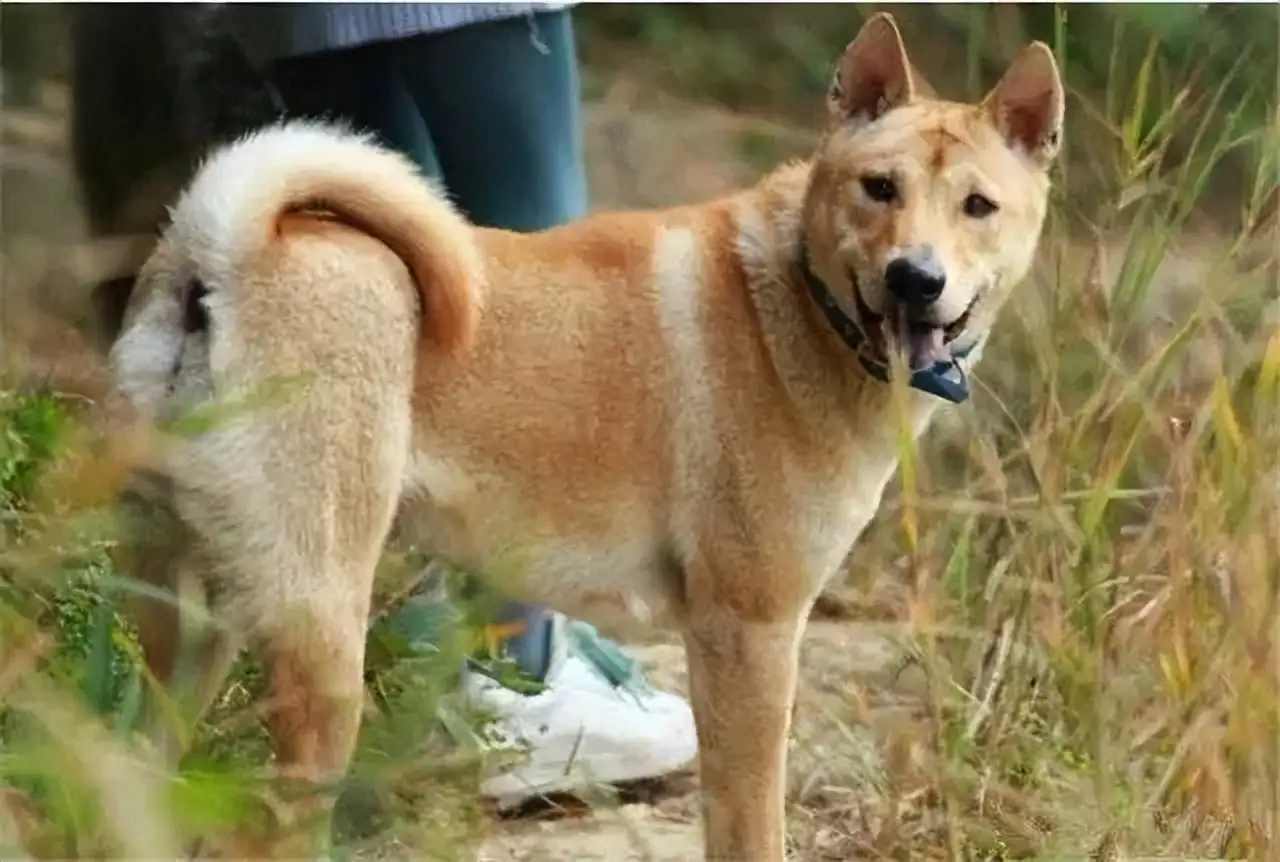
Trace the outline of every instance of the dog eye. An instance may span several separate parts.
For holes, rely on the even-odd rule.
[[[861,178],[861,185],[866,195],[874,201],[882,203],[889,203],[897,198],[897,190],[893,180],[886,176],[880,175],[869,175]]]
[[[979,219],[987,217],[999,209],[998,205],[989,199],[982,195],[974,193],[966,197],[963,206],[964,212],[968,217]]]

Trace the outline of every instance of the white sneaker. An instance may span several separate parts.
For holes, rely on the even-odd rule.
[[[500,809],[512,808],[538,795],[579,790],[594,784],[612,784],[662,776],[688,765],[697,754],[696,731],[690,705],[680,697],[653,688],[638,672],[616,686],[586,656],[564,649],[554,658],[542,692],[527,696],[504,687],[483,674],[467,671],[463,683],[473,706],[494,718],[483,734],[495,749],[525,749],[525,755],[505,768],[484,777],[481,784],[482,795],[494,799]]]

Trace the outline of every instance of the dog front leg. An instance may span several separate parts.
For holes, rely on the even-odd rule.
[[[727,606],[706,608],[690,618],[685,634],[692,699],[699,740],[706,859],[718,862],[782,862],[785,858],[785,808],[786,748],[797,675],[798,651],[805,618],[803,612],[770,622],[747,619],[740,610]]]

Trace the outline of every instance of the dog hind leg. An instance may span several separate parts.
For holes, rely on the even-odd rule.
[[[137,474],[119,501],[128,528],[119,550],[120,567],[133,573],[143,588],[130,604],[146,663],[162,692],[148,686],[143,706],[148,733],[170,765],[176,765],[187,730],[199,719],[221,687],[232,660],[246,641],[261,657],[273,685],[265,717],[281,777],[297,783],[302,791],[264,835],[237,837],[238,853],[289,858],[308,858],[327,836],[329,802],[320,786],[341,776],[353,752],[362,711],[365,631],[374,574],[383,532],[377,524],[364,538],[365,560],[344,563],[331,542],[294,542],[286,530],[270,528],[276,547],[255,549],[263,561],[272,561],[272,582],[298,587],[297,595],[262,588],[269,581],[249,569],[254,560],[246,554],[225,555],[177,513],[170,481],[156,473]]]
[[[363,707],[363,668],[368,599],[365,591],[365,601],[339,607],[328,601],[293,606],[270,629],[256,634],[257,648],[271,674],[272,688],[267,722],[275,750],[277,767],[282,778],[294,783],[302,795],[291,802],[287,823],[278,828],[268,854],[279,857],[298,858],[309,855],[327,842],[332,798],[326,785],[342,777],[354,751]],[[373,566],[369,566],[354,579],[372,586]]]
[[[124,530],[116,555],[119,569],[131,573],[141,587],[128,603],[127,613],[134,621],[146,665],[153,679],[144,688],[142,715],[145,729],[168,764],[174,766],[182,753],[180,738],[202,715],[219,690],[241,642],[211,618],[208,600],[209,570],[196,536],[176,513],[171,482],[162,475],[148,471],[136,472],[118,499],[118,510],[124,521]]]

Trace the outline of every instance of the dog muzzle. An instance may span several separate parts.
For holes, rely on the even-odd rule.
[[[890,365],[874,354],[870,341],[858,323],[845,313],[825,284],[810,270],[806,245],[802,240],[798,244],[797,267],[812,297],[821,309],[828,322],[855,354],[863,368],[873,377],[883,383],[890,382]],[[935,362],[929,367],[913,371],[908,381],[909,387],[955,404],[963,403],[970,395],[969,379],[962,362],[978,347],[981,339],[974,339],[965,343],[953,345],[949,359]]]

